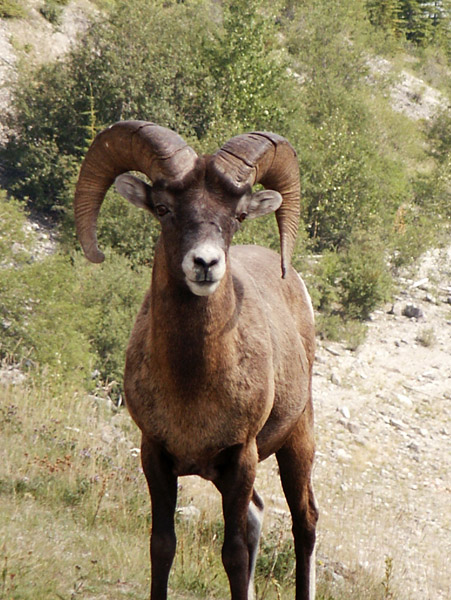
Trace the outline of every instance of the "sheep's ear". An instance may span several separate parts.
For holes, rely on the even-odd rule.
[[[246,206],[240,207],[237,209],[246,215],[244,216],[251,219],[259,217],[275,211],[279,208],[282,202],[282,197],[279,192],[272,190],[262,190],[252,194],[246,203]]]
[[[139,178],[129,174],[122,174],[116,178],[115,183],[116,189],[120,195],[139,208],[143,208],[149,211],[152,211],[153,205],[151,197],[152,195],[152,187]]]

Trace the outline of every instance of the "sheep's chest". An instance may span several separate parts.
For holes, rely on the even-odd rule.
[[[156,358],[137,370],[126,373],[126,399],[131,415],[146,437],[161,443],[173,458],[178,474],[196,473],[209,479],[213,477],[210,472],[218,454],[226,448],[245,443],[257,434],[263,426],[271,410],[274,395],[272,371],[272,364],[269,357],[261,356],[255,361],[255,347],[253,352],[242,352],[232,363],[225,361],[226,351],[219,355],[222,359],[210,364],[204,362],[200,371],[185,364],[168,379],[166,370],[160,369],[160,361]],[[268,375],[262,378],[262,372]]]

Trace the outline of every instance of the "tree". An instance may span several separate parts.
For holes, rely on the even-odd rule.
[[[367,0],[366,5],[370,22],[374,26],[387,32],[394,35],[398,33],[399,31],[400,22],[398,13],[399,9],[399,0]]]

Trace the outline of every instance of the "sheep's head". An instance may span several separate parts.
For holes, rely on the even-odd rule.
[[[94,262],[101,262],[104,257],[97,247],[96,221],[105,193],[115,179],[118,191],[132,203],[151,212],[161,223],[163,244],[171,274],[184,283],[196,295],[209,295],[217,289],[226,271],[227,253],[234,233],[245,218],[254,218],[275,210],[281,237],[283,275],[290,259],[296,235],[299,216],[299,177],[296,156],[292,148],[285,139],[270,133],[245,134],[231,139],[211,157],[199,157],[176,133],[153,124],[136,121],[125,121],[114,125],[98,135],[89,149],[81,169],[76,191],[74,208],[78,235],[86,256]],[[140,171],[150,178],[152,186],[126,172],[131,170]],[[267,189],[252,194],[252,184],[261,182]]]

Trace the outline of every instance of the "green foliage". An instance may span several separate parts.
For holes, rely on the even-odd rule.
[[[159,235],[160,230],[158,222],[144,210],[138,209],[120,196],[114,191],[110,191],[107,196],[103,205],[98,224],[99,245],[114,248],[115,252],[125,256],[132,265],[152,265],[154,248]]]
[[[39,260],[33,246],[36,242],[27,226],[27,220],[23,210],[16,201],[7,200],[3,191],[0,195],[0,249],[2,260],[0,267],[0,294],[2,298],[0,309],[0,360],[6,359],[27,366],[36,373],[44,373],[56,382],[71,380],[83,381],[89,386],[91,371],[98,370],[102,382],[121,382],[124,362],[124,355],[133,322],[149,283],[150,274],[147,269],[133,268],[128,259],[106,248],[106,262],[99,266],[90,265],[80,254],[72,256],[57,254]]]
[[[342,258],[342,277],[339,283],[340,293],[340,301],[347,315],[352,318],[366,319],[377,306],[390,298],[391,286],[391,278],[384,250],[380,243],[376,242],[361,235],[352,242]]]
[[[0,18],[22,18],[26,15],[25,10],[21,2],[17,0],[0,0]]]
[[[305,273],[303,255],[308,250],[325,253],[313,292],[315,304],[329,316],[349,312],[355,319],[364,319],[389,290],[386,260],[389,252],[394,268],[412,259],[442,232],[450,216],[449,116],[444,114],[429,131],[390,110],[385,82],[369,73],[368,58],[373,43],[380,46],[380,38],[418,43],[422,28],[432,32],[424,35],[420,44],[438,44],[438,32],[449,28],[448,2],[435,2],[439,16],[434,20],[426,2],[313,0],[281,6],[280,2],[232,0],[226,3],[196,0],[186,2],[138,0],[132,4],[121,0],[109,5],[65,58],[32,71],[24,64],[14,92],[14,108],[7,124],[14,133],[0,156],[10,192],[40,212],[62,220],[64,247],[71,252],[74,246],[72,203],[74,184],[82,158],[98,130],[118,120],[132,118],[152,120],[177,131],[199,151],[213,151],[229,137],[247,130],[272,130],[286,136],[298,151],[302,188],[302,214],[304,221],[293,263]],[[157,222],[110,193],[99,217],[99,243],[126,260],[117,267],[131,287],[141,265],[150,265],[158,232]],[[233,241],[240,243],[257,243],[280,248],[274,216],[246,223]],[[98,332],[92,342],[93,355],[99,357],[103,377],[117,379],[122,361]],[[364,248],[360,258],[361,231],[371,231],[373,249]],[[446,70],[445,51],[434,46],[442,61],[441,74]],[[124,288],[117,309],[128,302]],[[126,338],[121,326],[117,344]],[[110,282],[114,273],[101,271]],[[415,9],[407,27],[409,7]],[[98,318],[105,324],[109,318],[106,314]],[[129,319],[126,309],[120,318]]]
[[[48,376],[59,379],[67,377],[78,379],[86,377],[92,365],[94,357],[90,350],[89,338],[82,333],[82,326],[89,318],[89,313],[74,302],[77,291],[68,259],[61,256],[54,256],[42,262],[34,262],[24,265],[20,269],[6,268],[0,270],[0,291],[2,298],[2,305],[0,311],[2,334],[0,346],[0,356],[9,358],[40,370],[49,370]]]
[[[0,189],[0,268],[6,265],[17,264],[22,262],[28,258],[28,252],[30,245],[30,239],[25,230],[26,222],[26,218],[21,204],[15,200],[7,197],[6,191]]]
[[[100,371],[102,380],[121,385],[125,358],[125,352],[133,323],[146,290],[150,284],[150,272],[146,269],[131,269],[131,264],[126,258],[107,249],[105,262],[98,266],[87,264],[85,257],[77,256],[75,263],[79,293],[77,297],[81,311],[85,311],[91,318],[86,319],[83,328],[91,337],[91,348],[95,355],[94,367]]]
[[[292,539],[281,540],[279,531],[278,534],[270,534],[262,539],[256,565],[256,580],[260,597],[265,597],[265,593],[270,583],[278,588],[292,583],[295,572],[295,557]]]
[[[291,95],[294,86],[287,73],[288,57],[280,46],[279,35],[280,26],[276,23],[281,2],[274,3],[240,0],[233,0],[223,4],[222,26],[214,32],[213,43],[206,53],[206,59],[213,81],[211,93],[212,115],[205,134],[207,139],[202,145],[208,149],[222,145],[227,138],[251,129],[282,131],[286,130],[286,116],[291,110],[285,94]]]
[[[367,0],[366,5],[368,12],[369,19],[372,25],[394,35],[399,31],[400,24],[399,13],[399,0]]]
[[[408,193],[408,188],[405,167],[396,161],[391,148],[387,148],[388,131],[382,129],[374,114],[372,97],[369,93],[366,78],[368,72],[365,27],[361,25],[363,18],[361,4],[343,3],[336,0],[326,6],[321,3],[311,2],[290,30],[289,48],[299,62],[299,69],[304,78],[300,91],[301,116],[291,126],[293,140],[298,151],[304,201],[304,217],[316,250],[339,248],[348,244],[356,229],[383,227],[384,222]]]
[[[54,25],[59,25],[61,21],[63,9],[67,5],[69,0],[45,0],[45,3],[40,7],[39,11],[48,21]]]
[[[121,383],[124,364],[124,355],[133,322],[148,283],[149,274],[132,271],[129,262],[123,257],[107,252],[108,262],[98,268],[87,265],[83,257],[75,257],[75,263],[66,256],[56,255],[42,261],[24,265],[19,269],[0,269],[0,292],[2,296],[2,305],[0,311],[0,325],[2,332],[0,347],[0,358],[6,358],[30,367],[37,373],[43,373],[57,382],[67,379],[83,381],[89,386],[90,375],[93,370],[99,370],[101,381]]]
[[[440,164],[446,164],[449,159],[451,144],[451,110],[449,108],[440,112],[434,120],[428,132],[429,142],[431,144],[432,152],[438,160]]]
[[[81,159],[95,132],[117,120],[133,118],[151,120],[178,131],[194,144],[208,148],[225,141],[226,137],[250,128],[280,130],[282,117],[280,108],[284,82],[287,78],[284,61],[278,55],[274,9],[265,8],[261,13],[259,2],[228,2],[222,19],[212,18],[207,0],[184,3],[140,0],[134,3],[118,2],[109,15],[93,24],[81,44],[74,49],[65,60],[41,67],[34,74],[24,71],[15,91],[15,110],[9,121],[15,132],[3,154],[11,192],[18,197],[31,200],[40,211],[66,211],[70,205],[74,179]],[[239,18],[243,10],[250,19]]]
[[[451,7],[449,0],[384,0],[380,1],[374,0],[366,0],[366,6],[371,24],[387,33],[400,37],[419,46],[426,46],[432,42],[444,46],[450,41]]]
[[[347,248],[337,252],[326,252],[313,266],[312,283],[311,287],[314,306],[327,313],[335,313],[345,315],[351,318],[363,320],[382,302],[388,300],[390,296],[392,281],[386,254],[379,240],[361,233],[355,237]]]
[[[355,351],[365,341],[367,330],[367,325],[360,320],[352,319],[342,315],[334,313],[328,313],[324,312],[319,314],[316,323],[316,328],[317,334],[320,338],[343,343],[348,350]]]
[[[359,121],[350,123],[346,117],[338,112],[324,119],[319,127],[312,127],[302,142],[308,147],[301,154],[301,172],[308,173],[309,177],[303,178],[303,190],[309,201],[306,212],[306,218],[310,235],[314,240],[316,249],[337,248],[347,244],[356,229],[369,229],[384,216],[384,212],[392,210],[396,203],[400,180],[396,181],[397,175],[402,181],[403,175],[397,164],[378,153],[371,135],[368,114],[362,113]]]

